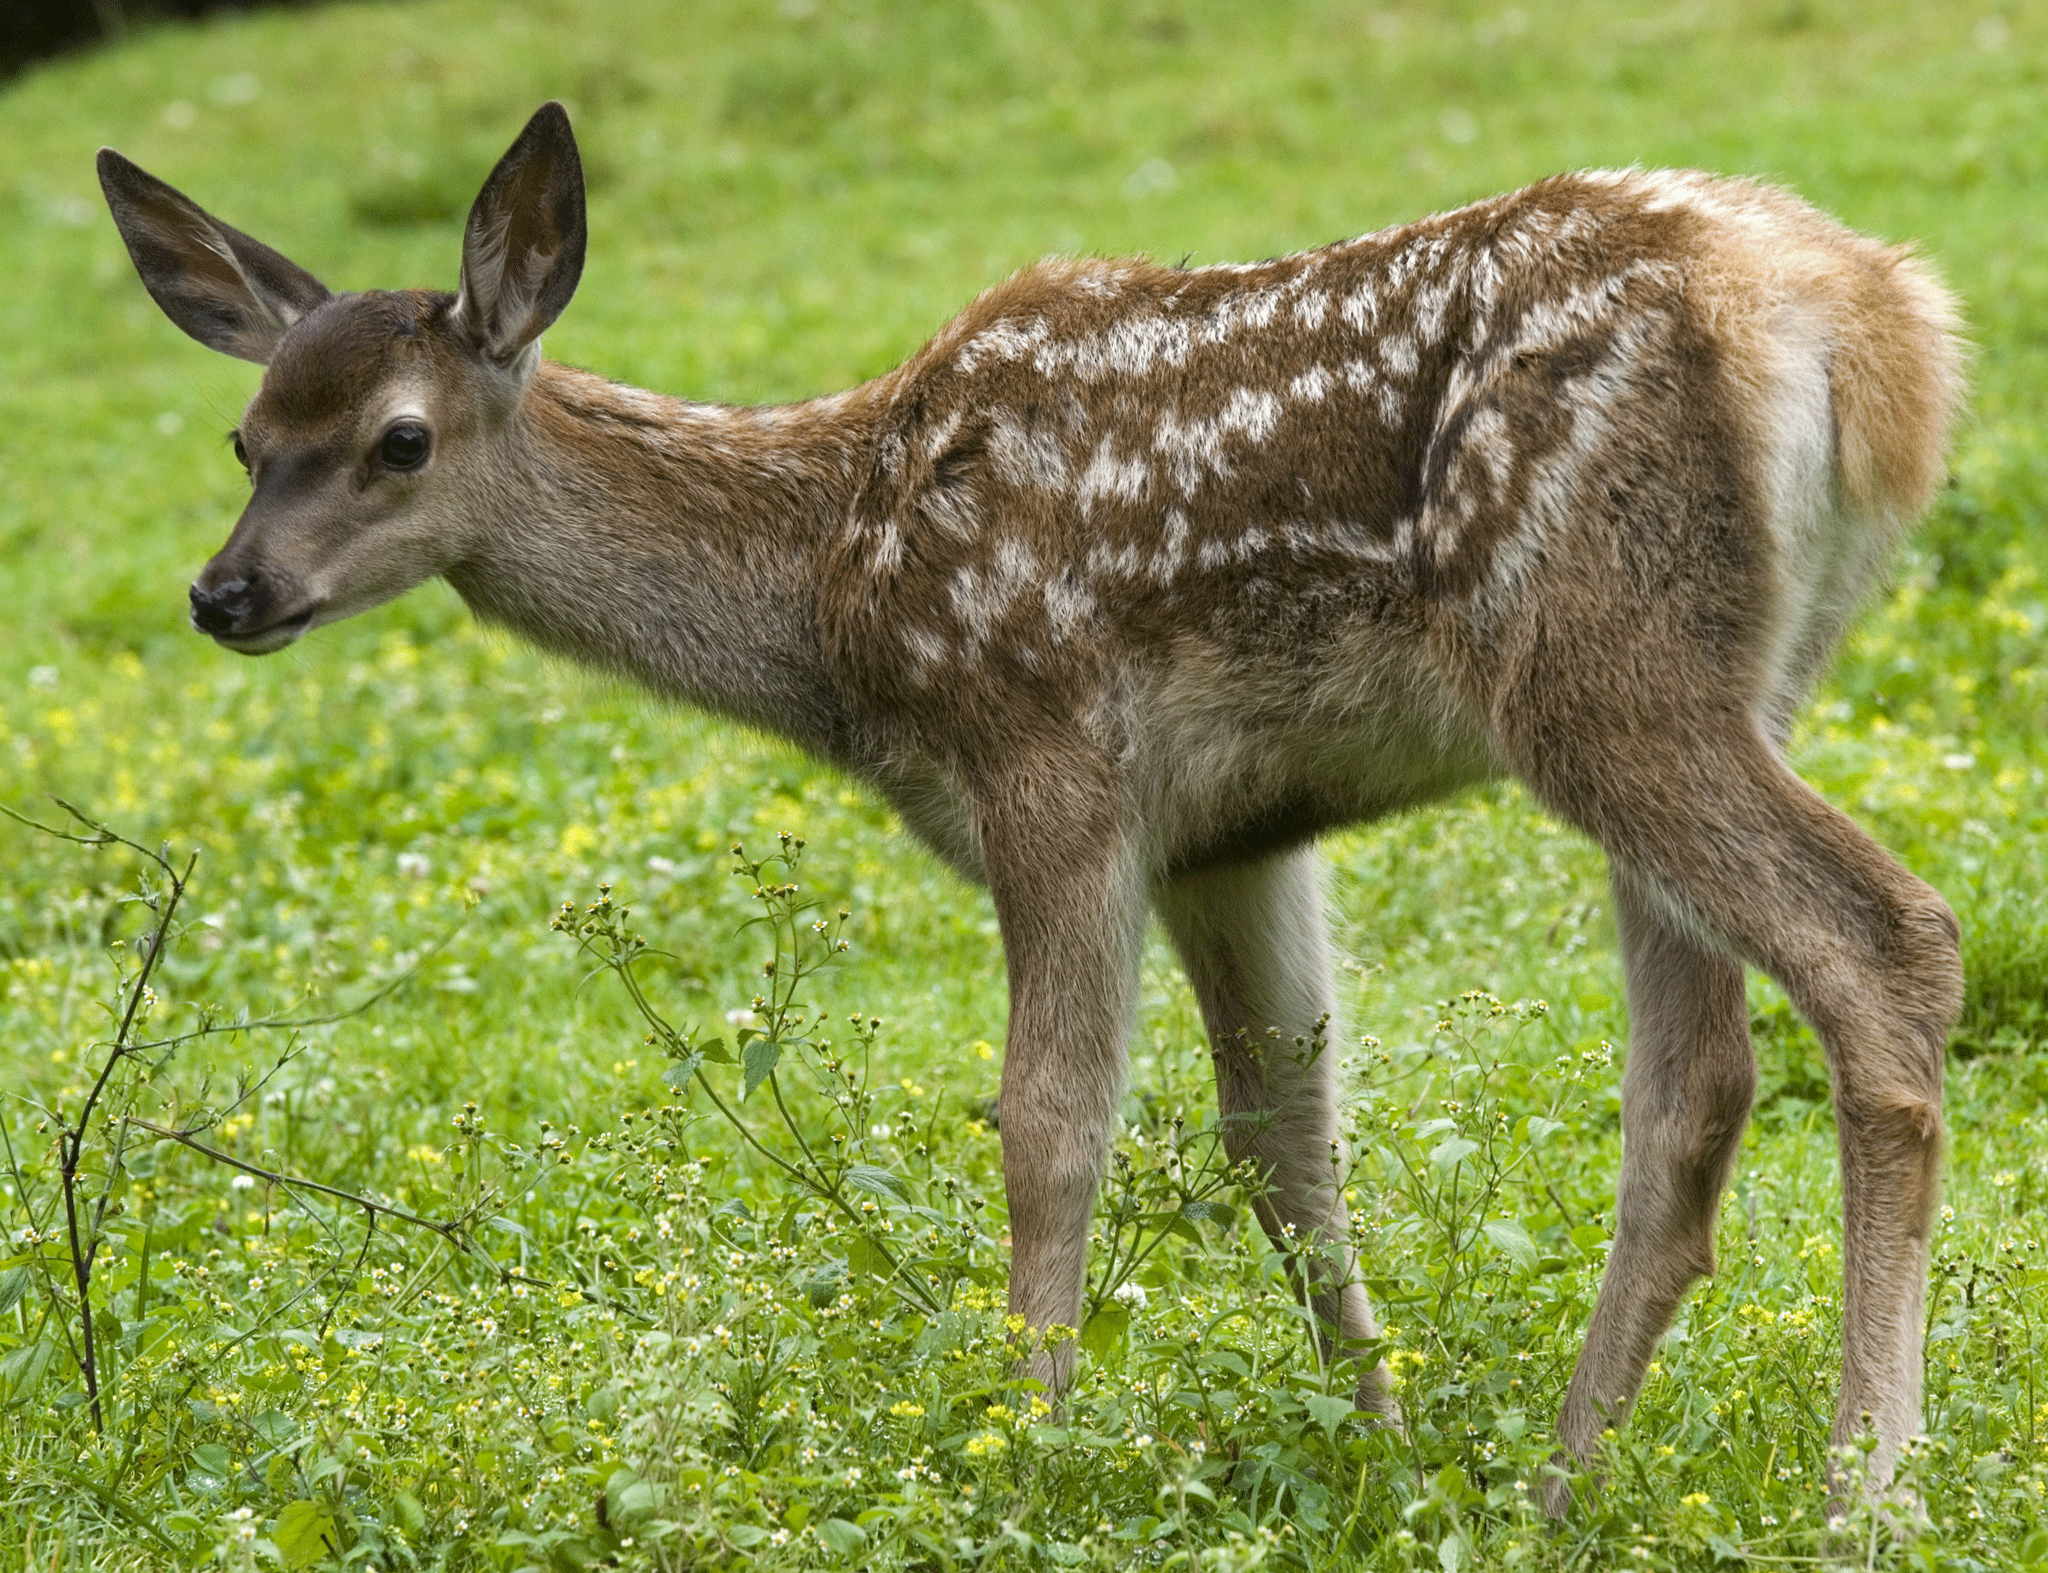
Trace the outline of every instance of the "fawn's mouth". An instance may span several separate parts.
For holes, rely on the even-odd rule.
[[[227,649],[244,655],[257,656],[273,653],[293,643],[313,624],[316,609],[309,609],[254,631],[219,632],[211,634],[216,643]]]

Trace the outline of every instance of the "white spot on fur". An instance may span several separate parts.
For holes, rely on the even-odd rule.
[[[948,651],[947,643],[932,631],[913,625],[904,625],[900,635],[902,642],[913,658],[917,671],[917,675],[921,678],[946,660]]]
[[[999,478],[1011,486],[1051,490],[1063,489],[1070,479],[1066,457],[1056,434],[1038,422],[1027,426],[1006,409],[997,411],[991,422],[988,451]]]
[[[1475,353],[1490,329],[1492,313],[1496,304],[1500,280],[1500,271],[1492,251],[1479,252],[1472,260],[1469,279],[1469,295],[1471,322],[1466,342],[1466,353]]]
[[[1109,375],[1140,377],[1150,374],[1160,363],[1176,367],[1184,364],[1194,344],[1194,332],[1187,323],[1148,313],[1124,319],[1101,331],[1070,340],[1050,340],[1036,346],[1031,357],[1033,367],[1049,379],[1068,372],[1087,384]]]
[[[1071,571],[1064,571],[1045,583],[1043,594],[1047,615],[1055,640],[1062,641],[1074,637],[1095,617],[1098,606],[1095,596]]]
[[[1328,371],[1320,364],[1316,364],[1293,379],[1289,386],[1289,397],[1297,401],[1308,403],[1320,403],[1326,396],[1332,384],[1332,379]]]
[[[1491,405],[1476,410],[1466,426],[1464,447],[1482,462],[1486,470],[1492,500],[1497,502],[1505,499],[1514,464],[1514,447],[1503,411]]]
[[[1090,546],[1087,558],[1087,571],[1091,577],[1098,580],[1112,578],[1128,579],[1136,577],[1140,570],[1141,554],[1136,544],[1127,542],[1113,550],[1098,542]]]
[[[1076,487],[1076,497],[1085,515],[1091,511],[1095,501],[1111,496],[1123,502],[1136,502],[1144,496],[1151,474],[1149,466],[1139,459],[1117,457],[1113,450],[1113,437],[1105,435],[1101,440],[1091,461],[1080,477]]]
[[[1151,566],[1151,576],[1155,582],[1163,585],[1171,580],[1177,573],[1184,557],[1189,529],[1188,517],[1184,511],[1176,507],[1167,509],[1165,516],[1165,532],[1160,549],[1153,559]]]
[[[926,441],[925,450],[927,459],[936,460],[951,440],[958,428],[962,417],[958,409],[947,414]]]
[[[1426,345],[1434,344],[1442,336],[1445,315],[1455,287],[1453,278],[1446,277],[1434,281],[1419,288],[1414,297],[1412,311],[1415,337]]]
[[[1220,419],[1226,430],[1241,431],[1253,444],[1261,444],[1271,435],[1277,424],[1280,413],[1280,403],[1272,393],[1240,386],[1233,391]]]
[[[1264,549],[1271,537],[1265,529],[1253,525],[1233,540],[1214,539],[1203,543],[1197,550],[1196,559],[1198,566],[1205,569],[1211,569],[1233,562],[1248,562]]]
[[[1363,333],[1369,330],[1376,324],[1378,316],[1378,295],[1371,282],[1361,285],[1344,298],[1339,307],[1340,317],[1356,331]]]
[[[974,335],[962,349],[956,359],[957,368],[964,373],[971,373],[985,361],[1007,362],[1022,359],[1048,337],[1051,328],[1041,316],[1021,325],[1004,319]]]
[[[1184,421],[1174,410],[1161,417],[1154,434],[1154,447],[1166,460],[1170,474],[1184,496],[1192,496],[1209,473],[1223,478],[1231,473],[1225,442],[1239,436],[1255,445],[1263,443],[1274,431],[1282,411],[1279,399],[1271,392],[1240,386],[1234,389],[1216,417]]]
[[[873,570],[878,574],[893,574],[900,570],[902,563],[902,542],[900,533],[894,519],[883,521],[880,532],[880,538],[872,559]]]
[[[974,495],[965,488],[947,485],[933,485],[922,488],[915,505],[918,516],[951,537],[964,541],[974,539],[980,532],[982,522]]]
[[[1560,347],[1591,328],[1609,329],[1641,314],[1642,306],[1624,301],[1639,281],[1667,289],[1677,288],[1677,273],[1672,264],[1652,259],[1638,259],[1615,273],[1575,289],[1559,299],[1537,303],[1524,315],[1513,348],[1514,352],[1540,352]]]
[[[1001,619],[1038,574],[1039,564],[1027,545],[1016,537],[1001,538],[985,572],[969,565],[957,569],[949,586],[949,599],[963,626],[963,656],[970,660],[977,658],[981,647],[989,641]]]

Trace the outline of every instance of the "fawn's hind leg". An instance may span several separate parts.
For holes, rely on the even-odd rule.
[[[1200,1001],[1216,1067],[1225,1146],[1233,1161],[1251,1160],[1265,1183],[1255,1208],[1270,1239],[1282,1249],[1308,1248],[1309,1301],[1327,1346],[1332,1329],[1340,1344],[1374,1338],[1378,1330],[1351,1251],[1339,1138],[1333,1026],[1334,1005],[1317,854],[1311,846],[1261,859],[1174,878],[1160,888],[1155,902]],[[1357,1391],[1360,1406],[1391,1417],[1396,1414],[1383,1366],[1367,1374]]]
[[[1774,978],[1820,1035],[1828,1056],[1837,1112],[1844,1199],[1843,1381],[1830,1440],[1840,1446],[1869,1426],[1878,1440],[1869,1463],[1873,1485],[1889,1480],[1899,1449],[1920,1428],[1922,1317],[1932,1214],[1937,1201],[1944,1047],[1962,997],[1957,924],[1941,898],[1789,772],[1751,717],[1717,709],[1711,683],[1674,686],[1636,709],[1636,729],[1626,740],[1596,734],[1564,748],[1523,749],[1517,762],[1547,801],[1597,837],[1626,875],[1670,915],[1756,964]],[[1579,1368],[1595,1386],[1575,1389],[1562,1421],[1579,1447],[1599,1405],[1598,1377],[1632,1364],[1647,1327],[1651,1296],[1618,1289],[1619,1305],[1641,1305],[1635,1317],[1601,1325]],[[1716,1115],[1702,1102],[1691,1183],[1703,1184],[1735,1101],[1731,1077]],[[1663,1281],[1694,1269],[1684,1240],[1663,1243]],[[1611,1261],[1609,1279],[1659,1256],[1646,1241]]]

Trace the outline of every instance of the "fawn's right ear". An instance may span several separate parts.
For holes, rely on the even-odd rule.
[[[184,195],[109,148],[101,148],[97,161],[98,175],[111,212],[143,283],[169,318],[190,336],[218,351],[260,364],[267,363],[278,340],[293,323],[330,297],[330,292],[314,277],[278,253],[210,216]]]

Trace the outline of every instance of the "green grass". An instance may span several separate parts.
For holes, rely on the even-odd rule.
[[[139,862],[0,824],[0,1120],[13,1147],[0,1311],[0,1541],[36,1569],[265,1565],[416,1567],[999,1565],[1762,1567],[1843,1547],[1820,1531],[1839,1301],[1838,1182],[1819,1046],[1766,984],[1753,990],[1763,1089],[1721,1230],[1722,1273],[1690,1299],[1595,1503],[1556,1529],[1525,1505],[1590,1305],[1611,1216],[1624,1010],[1598,855],[1505,788],[1331,842],[1360,1123],[1359,1217],[1413,1426],[1402,1444],[1343,1419],[1232,1187],[1133,1270],[1146,1304],[1100,1321],[1063,1429],[1035,1420],[1003,1354],[1000,1156],[983,1122],[1005,1010],[993,918],[870,801],[779,745],[661,707],[478,632],[440,586],[256,663],[229,658],[185,629],[182,587],[224,536],[243,486],[222,439],[257,375],[185,341],[145,297],[96,198],[90,154],[109,142],[340,287],[453,282],[461,216],[483,173],[541,98],[568,100],[591,172],[591,263],[549,352],[629,381],[709,399],[783,399],[839,387],[893,365],[983,286],[1050,250],[1257,257],[1364,230],[1580,164],[1693,164],[1778,178],[1863,229],[1918,243],[1964,298],[1978,352],[1950,488],[1801,730],[1796,762],[1957,907],[1971,982],[1950,1065],[1948,1203],[1931,1302],[1923,1525],[1850,1527],[1887,1567],[2048,1567],[2048,1400],[2035,1325],[2048,1306],[2035,1214],[2048,1181],[2048,742],[2048,20],[2035,5],[1470,6],[491,4],[431,0],[163,28],[0,89],[0,591],[0,801],[47,815],[60,794],[136,838],[202,854],[152,1020],[189,1028],[198,1009],[324,1015],[417,968],[392,998],[332,1026],[193,1041],[150,1076],[124,1070],[113,1107],[159,1121],[225,1109],[241,1072],[295,1056],[207,1138],[242,1159],[477,1223],[509,1283],[435,1237],[262,1185],[175,1147],[130,1147],[92,1291],[103,1334],[105,1433],[95,1437],[66,1326],[64,1256],[19,1231],[51,1224],[53,1139],[99,1069]],[[662,1075],[667,1047],[547,921],[609,879],[670,962],[647,976],[668,1019],[723,1035],[760,988],[764,941],[725,848],[769,849],[783,828],[805,835],[804,886],[850,911],[851,954],[810,985],[834,1018],[880,1016],[858,1117],[785,1065],[798,1129],[843,1136],[897,1181],[861,1195],[928,1247],[949,1308],[914,1308],[863,1273],[879,1224],[839,1227]],[[1214,1116],[1192,1002],[1155,945],[1095,1281],[1190,1182],[1159,1162]],[[1495,1015],[1470,988],[1548,1008]],[[777,1153],[794,1138],[746,1104]]]

